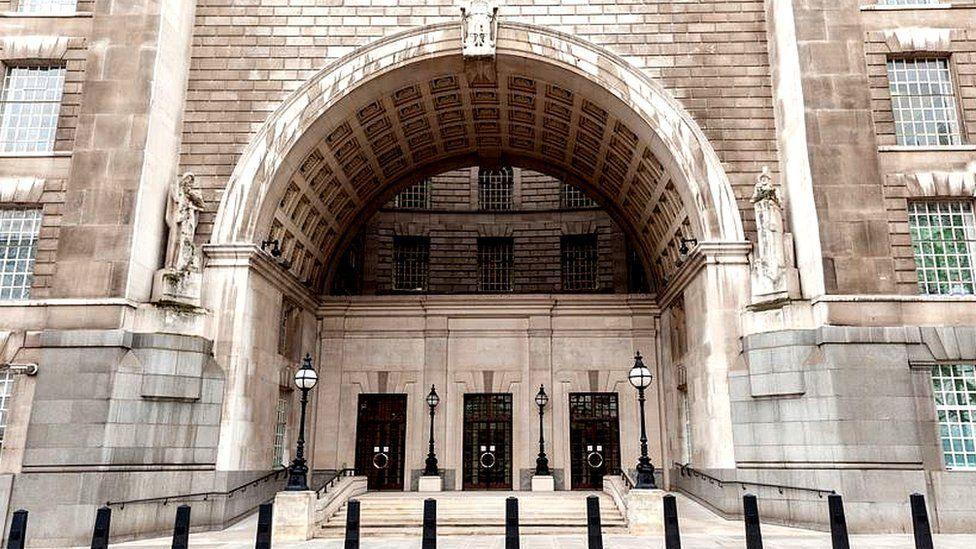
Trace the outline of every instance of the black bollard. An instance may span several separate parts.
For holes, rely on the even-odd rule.
[[[360,503],[358,500],[349,500],[347,508],[345,542],[345,549],[359,549],[360,545],[360,518],[361,514]]]
[[[424,499],[423,533],[422,538],[422,549],[436,549],[437,544],[436,525],[436,499]]]
[[[850,549],[849,539],[842,497],[837,494],[828,494],[829,515],[832,545],[832,549]]]
[[[588,549],[603,549],[602,526],[600,510],[600,501],[598,496],[587,496],[587,521]]]
[[[184,504],[177,507],[173,533],[172,549],[188,549],[188,541],[190,525],[190,515],[191,509],[189,505]]]
[[[746,537],[746,549],[763,549],[763,545],[760,524],[760,520],[756,495],[747,494],[743,496],[743,509]]]
[[[14,512],[11,522],[7,545],[7,549],[24,549],[25,543],[28,515],[28,511],[21,509]]]
[[[259,506],[258,522],[255,545],[255,549],[271,549],[272,518],[273,508],[273,503],[264,503]]]
[[[111,509],[107,507],[103,507],[98,509],[92,536],[91,549],[107,549],[109,543],[111,516]]]
[[[671,494],[666,494],[663,499],[664,526],[665,528],[665,545],[666,549],[680,549],[681,547],[679,524],[675,496]]]
[[[519,528],[519,521],[518,500],[514,497],[508,497],[506,500],[505,539],[505,549],[520,549]]]
[[[916,549],[933,549],[933,542],[929,520],[924,497],[922,494],[915,493],[910,495],[910,500],[913,524],[915,544]]]

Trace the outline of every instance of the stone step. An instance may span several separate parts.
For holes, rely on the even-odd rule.
[[[439,524],[437,528],[437,536],[501,536],[505,534],[505,525],[491,526],[456,526]],[[360,530],[361,537],[365,539],[373,537],[419,537],[422,532],[421,526],[379,527],[369,527],[363,526]],[[520,525],[520,535],[526,536],[539,535],[582,535],[587,531],[585,526],[556,526],[550,525],[540,526]],[[342,538],[345,533],[345,526],[338,526],[318,528],[315,532],[315,538]],[[626,526],[620,525],[604,525],[603,534],[623,534],[627,532]]]

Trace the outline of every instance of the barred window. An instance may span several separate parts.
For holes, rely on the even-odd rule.
[[[912,58],[908,59],[889,59],[887,66],[897,141],[899,145],[920,146],[953,145],[961,143],[960,128],[955,96],[947,58]]]
[[[491,211],[505,211],[513,209],[514,181],[514,173],[511,167],[506,166],[498,169],[492,169],[480,168],[478,176],[479,209]]]
[[[593,234],[585,235],[569,235],[561,237],[561,255],[562,289],[566,291],[584,291],[597,289],[598,254],[597,245],[597,235]]]
[[[0,300],[28,299],[33,279],[34,266],[41,221],[41,211],[34,209],[0,209]]]
[[[397,194],[394,200],[394,207],[400,209],[430,209],[430,178],[425,178],[424,180],[409,187]]]
[[[579,187],[565,183],[563,183],[560,198],[560,205],[562,209],[571,209],[594,208],[598,207],[597,202],[592,199]]]
[[[31,67],[7,67],[0,102],[0,150],[7,152],[48,152],[53,150],[62,95],[65,71],[63,67]]]
[[[400,291],[426,291],[428,286],[429,256],[429,239],[425,237],[405,236],[394,237],[393,246],[393,290]]]
[[[276,417],[273,444],[273,456],[272,467],[281,467],[285,466],[286,433],[287,431],[288,406],[288,398],[290,393],[284,391],[280,391],[276,407]]]
[[[74,13],[76,9],[77,0],[19,0],[18,5],[18,12],[37,13]]]
[[[513,290],[513,255],[514,241],[510,238],[479,238],[477,243],[478,263],[478,291],[483,292],[509,292]]]
[[[945,201],[918,201],[909,203],[909,228],[913,245],[920,293],[927,294],[970,295],[976,293],[976,224],[974,220],[973,203],[967,200],[949,200]]]
[[[944,461],[948,469],[976,469],[976,372],[976,366],[969,364],[938,365],[933,368],[932,381]]]

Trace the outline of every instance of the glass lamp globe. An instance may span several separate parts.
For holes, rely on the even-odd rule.
[[[535,401],[537,405],[541,408],[545,406],[548,402],[549,398],[545,391],[544,392],[544,387],[540,385],[539,391],[535,397]]]
[[[432,385],[430,393],[428,395],[426,400],[429,406],[432,408],[436,407],[439,403],[440,399],[435,390],[435,387]]]
[[[304,390],[310,390],[317,384],[317,375],[311,364],[311,359],[310,355],[306,355],[301,368],[295,373],[295,383],[297,388]]]
[[[642,389],[649,387],[653,378],[651,371],[644,365],[640,352],[638,351],[635,357],[635,362],[628,375],[628,378],[630,382],[635,388]]]

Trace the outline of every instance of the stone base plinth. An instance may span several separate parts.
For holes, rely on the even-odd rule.
[[[179,273],[170,269],[162,269],[155,272],[152,291],[152,302],[164,305],[175,305],[190,308],[199,308],[201,303],[201,275],[197,273]]]
[[[551,492],[555,490],[554,477],[552,476],[546,476],[536,475],[532,477],[531,484],[531,490],[534,492]]]
[[[625,496],[626,501],[628,530],[631,535],[650,535],[663,534],[664,530],[663,521],[663,505],[662,501],[665,494],[664,490],[632,489]]]
[[[276,494],[274,501],[273,514],[272,539],[273,543],[292,541],[306,541],[312,538],[316,495],[314,491],[284,491]]]
[[[421,476],[419,480],[418,489],[419,492],[440,492],[443,488],[442,478],[439,476]]]

